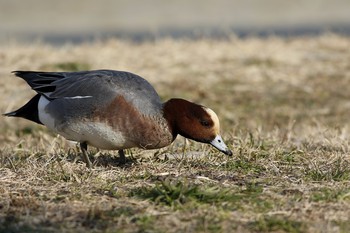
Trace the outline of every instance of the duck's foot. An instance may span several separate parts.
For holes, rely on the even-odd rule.
[[[119,163],[120,165],[124,165],[126,163],[126,159],[125,154],[123,150],[119,150],[118,152],[119,156]]]
[[[81,144],[80,142],[80,146],[82,153],[82,158],[84,162],[85,162],[87,167],[90,169],[92,168],[92,164],[88,156],[87,151],[87,144],[86,142],[82,142]]]

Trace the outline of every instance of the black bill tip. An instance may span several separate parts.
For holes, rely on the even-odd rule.
[[[234,155],[233,154],[231,150],[227,149],[228,150],[222,151],[222,152],[227,155],[230,156]]]

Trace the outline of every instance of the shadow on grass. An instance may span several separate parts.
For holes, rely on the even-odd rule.
[[[3,221],[0,221],[0,232],[13,233],[21,232],[34,233],[55,232],[55,228],[51,227],[50,228],[50,224],[43,224],[37,225],[26,223],[22,223],[20,219],[13,215],[9,214],[6,216],[4,216]]]
[[[126,156],[126,157],[125,161],[121,160],[120,157],[110,153],[105,153],[97,152],[93,150],[89,151],[88,152],[88,156],[90,160],[93,164],[93,166],[110,167],[129,167],[136,163],[138,161],[133,157],[131,153],[130,156]],[[63,159],[65,159],[69,162],[76,163],[77,161],[81,161],[84,163],[82,160],[82,154],[80,151],[78,152],[75,150],[71,149],[66,152],[62,153],[58,156],[59,161]]]

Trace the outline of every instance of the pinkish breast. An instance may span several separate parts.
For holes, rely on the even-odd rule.
[[[96,110],[93,115],[93,120],[96,121],[105,123],[111,127],[115,131],[121,133],[131,146],[129,147],[138,147],[146,149],[151,149],[160,148],[169,145],[174,139],[167,122],[162,115],[160,110],[159,115],[151,116],[147,116],[140,113],[133,105],[126,101],[123,96],[117,96],[110,104],[103,109]]]

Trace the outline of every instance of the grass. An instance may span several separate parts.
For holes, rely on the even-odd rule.
[[[310,167],[308,171],[307,169],[306,175],[310,177],[310,179],[315,180],[313,181],[331,180],[336,181],[349,180],[350,176],[350,170],[349,165],[347,161],[341,158],[337,158],[337,160],[333,162],[324,164],[311,164],[311,169]]]
[[[260,200],[258,196],[262,193],[262,188],[255,184],[247,184],[246,187],[235,192],[229,188],[222,187],[217,185],[205,185],[207,186],[193,184],[186,180],[178,180],[174,181],[166,180],[156,184],[155,187],[141,187],[131,191],[128,196],[132,197],[135,196],[142,199],[147,199],[157,204],[169,206],[175,209],[188,208],[188,206],[197,206],[203,204],[215,205],[219,208],[228,209],[233,209],[244,208],[248,201],[250,204],[269,207],[272,204],[264,201],[266,200]]]
[[[253,231],[260,232],[285,232],[296,233],[300,233],[305,231],[303,224],[301,221],[292,221],[287,219],[271,217],[263,217],[265,218],[260,218],[260,219],[251,223],[250,222],[250,226]]]
[[[323,189],[313,191],[311,198],[312,201],[317,202],[324,202],[322,201],[330,202],[345,201],[349,200],[350,196],[350,190],[349,188],[337,189],[325,188],[321,188]]]
[[[128,163],[124,166],[118,166],[118,152],[89,148],[90,156],[94,163],[94,169],[88,170],[80,159],[80,152],[78,147],[40,126],[21,119],[0,117],[0,232],[286,232],[349,232],[350,200],[349,142],[350,138],[349,112],[350,94],[346,87],[350,85],[349,38],[333,35],[323,35],[310,38],[254,38],[238,39],[233,37],[226,41],[205,40],[185,41],[168,39],[138,44],[116,40],[58,47],[42,44],[26,45],[14,43],[0,46],[1,69],[0,90],[0,112],[7,112],[18,107],[34,94],[24,82],[9,73],[13,70],[52,70],[63,71],[106,68],[131,71],[148,79],[164,100],[171,97],[183,97],[210,107],[217,112],[221,121],[222,136],[233,152],[233,157],[227,157],[210,146],[178,138],[170,147],[148,151],[133,149],[127,151]]]

